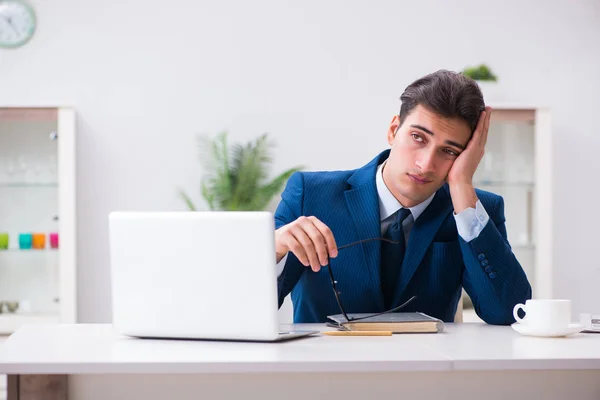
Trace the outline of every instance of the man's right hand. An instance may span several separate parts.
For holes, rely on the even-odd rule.
[[[338,252],[334,237],[330,229],[322,222],[313,216],[308,217],[302,216],[296,220],[288,224],[283,226],[275,231],[276,258],[278,263],[290,250],[294,254],[303,265],[307,267],[310,266],[313,271],[318,272],[322,266],[327,265],[330,257],[335,258]]]

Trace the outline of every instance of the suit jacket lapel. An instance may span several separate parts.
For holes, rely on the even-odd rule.
[[[431,203],[415,222],[411,229],[404,259],[394,297],[394,304],[399,304],[406,288],[422,260],[434,237],[443,222],[449,213],[452,212],[453,207],[446,184],[437,191],[435,196]],[[409,292],[407,296],[413,296]]]
[[[389,150],[386,150],[364,167],[359,169],[349,178],[347,182],[351,187],[345,191],[345,198],[349,213],[357,232],[358,240],[373,238],[379,238],[381,235],[381,229],[379,207],[379,200],[376,187],[375,176],[378,165],[388,157]],[[379,293],[378,303],[382,311],[384,306],[380,283],[380,242],[376,240],[361,244],[363,251],[371,282],[375,288],[374,293]]]

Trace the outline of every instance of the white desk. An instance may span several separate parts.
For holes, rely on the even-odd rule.
[[[222,398],[301,399],[334,396],[345,399],[383,396],[456,399],[489,398],[600,399],[600,334],[581,334],[559,339],[522,337],[510,328],[476,324],[447,324],[445,332],[438,334],[395,335],[391,337],[346,337],[318,336],[278,343],[248,343],[201,341],[141,340],[116,336],[109,325],[29,326],[17,331],[4,344],[0,354],[0,372],[13,376],[8,388],[14,389],[19,381],[21,394],[29,387],[40,392],[36,378],[49,375],[68,376],[68,392],[71,399],[178,399]],[[298,325],[296,329],[329,330],[321,325]]]

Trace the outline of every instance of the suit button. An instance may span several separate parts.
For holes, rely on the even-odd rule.
[[[491,279],[495,279],[496,277],[496,273],[494,272],[493,272],[489,273],[490,280]]]
[[[485,268],[485,272],[488,273],[492,272],[492,266],[489,266],[489,265]]]
[[[486,259],[485,254],[481,253],[478,256],[478,260],[481,261],[485,259],[485,257]]]
[[[485,267],[489,265],[489,261],[486,259],[485,259],[480,262],[481,266]]]

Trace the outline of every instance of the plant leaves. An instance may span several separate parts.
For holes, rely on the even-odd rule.
[[[300,170],[302,167],[297,167],[289,169],[273,179],[272,181],[260,187],[255,196],[250,206],[254,209],[260,210],[264,210],[268,205],[272,198],[282,190],[285,184],[292,174]]]
[[[179,192],[184,201],[188,207],[190,211],[196,211],[196,208],[191,199],[183,190],[180,190]]]
[[[227,132],[222,132],[213,139],[205,137],[201,137],[200,142],[202,158],[201,160],[204,164],[206,175],[202,183],[202,193],[209,204],[210,210],[221,209],[223,205],[228,203],[231,196],[231,191],[232,183],[229,174],[229,151],[227,143]]]
[[[270,152],[275,146],[266,133],[244,145],[236,144],[228,148],[227,132],[220,132],[215,138],[201,137],[199,142],[201,158],[205,174],[201,184],[201,191],[211,210],[246,211],[257,211],[264,210],[275,195],[281,191],[286,182],[293,173],[300,170],[300,167],[292,168],[282,173],[269,182],[266,182],[273,159]],[[181,194],[191,210],[193,206],[189,197]]]

